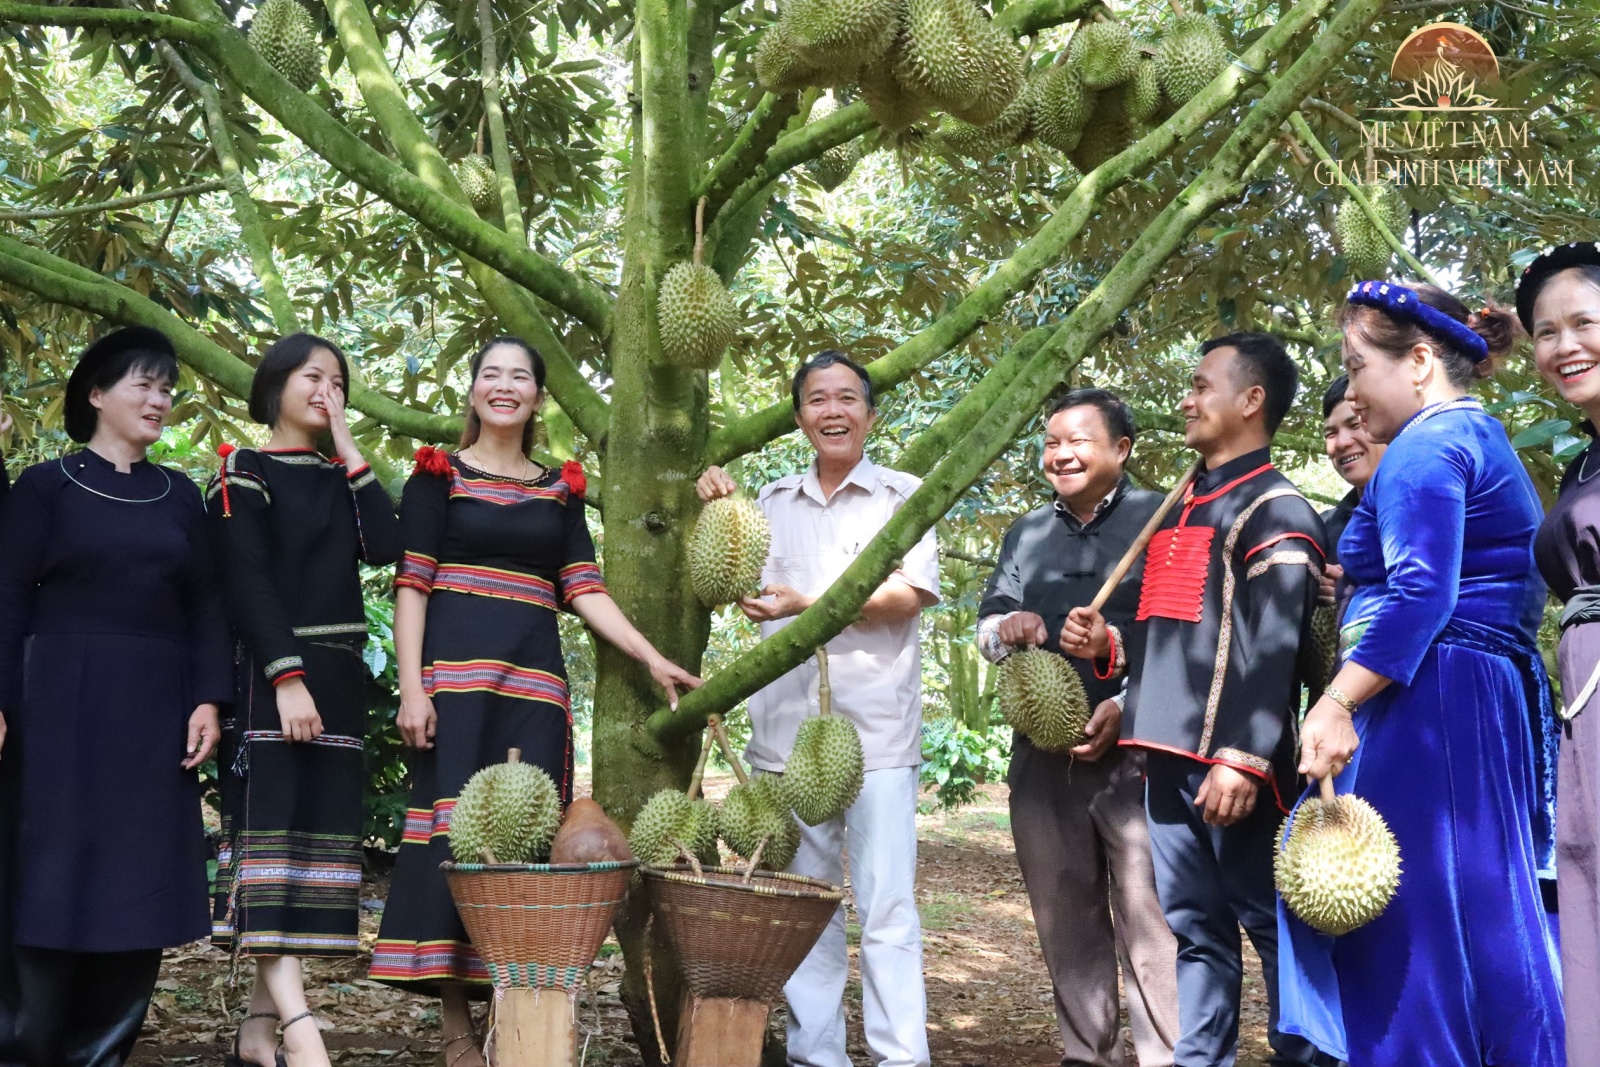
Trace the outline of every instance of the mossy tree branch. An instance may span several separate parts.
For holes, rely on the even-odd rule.
[[[731,193],[756,172],[772,147],[799,109],[800,94],[795,92],[779,94],[769,93],[761,98],[730,146],[716,162],[695,191],[693,198],[708,197],[707,219],[712,221]]]
[[[225,189],[227,184],[219,179],[162,190],[91,203],[44,209],[25,209],[0,211],[0,221],[12,222],[49,220],[98,213],[106,213],[124,210],[147,203],[184,198]]]
[[[969,432],[957,436],[947,414],[925,432],[942,458],[921,485],[836,582],[790,624],[740,657],[682,700],[675,711],[663,709],[651,716],[648,727],[661,740],[698,730],[710,714],[722,713],[794,667],[858,616],[860,608],[923,535],[1009,445],[1064,373],[1075,367],[1204,219],[1244,189],[1244,176],[1257,166],[1281,123],[1322,79],[1382,8],[1384,0],[1351,0],[1249,113],[1206,166],[1134,240],[1119,262],[1050,336]]]
[[[1087,225],[1108,195],[1133,177],[1144,174],[1218,114],[1233,105],[1243,91],[1261,77],[1244,69],[1264,70],[1275,55],[1332,5],[1332,0],[1303,0],[1246,51],[1240,64],[1232,64],[1166,122],[1085,177],[1055,212],[1052,218],[953,309],[867,367],[876,388],[887,391],[908,379],[928,363],[951,350],[996,314],[1059,259]],[[794,429],[792,400],[783,400],[714,433],[707,447],[707,463],[721,465]],[[859,105],[851,105],[815,126],[824,127]]]
[[[159,329],[173,339],[181,361],[199,374],[240,399],[247,399],[254,369],[153,300],[89,270],[8,237],[0,236],[0,280],[51,302],[63,304],[124,325],[143,325]],[[436,415],[409,408],[358,380],[350,382],[349,406],[399,434],[433,442],[449,442],[459,437],[462,422],[458,417]]]
[[[507,233],[484,222],[464,204],[381,155],[294,87],[263,60],[211,0],[174,0],[190,17],[210,31],[199,43],[232,81],[316,153],[346,177],[405,212],[440,239],[464,254],[484,263],[604,336],[607,332],[611,300],[604,290],[534,252],[518,247]],[[360,7],[370,28],[370,14]]]
[[[52,25],[70,28],[104,29],[123,36],[177,40],[195,44],[208,44],[212,37],[212,31],[198,21],[154,12],[94,7],[74,7],[0,2],[0,23],[16,23],[38,25]]]
[[[499,90],[500,78],[491,0],[478,0],[477,8],[482,52],[482,83],[491,151],[505,229],[519,247],[527,248],[524,220],[516,187]]]

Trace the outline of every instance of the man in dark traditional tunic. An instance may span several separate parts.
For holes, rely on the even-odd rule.
[[[1149,544],[1136,620],[1146,624],[1129,635],[1130,686],[1120,743],[1147,750],[1146,806],[1158,892],[1178,945],[1180,1032],[1174,1056],[1179,1067],[1226,1067],[1235,1061],[1242,968],[1239,926],[1243,925],[1262,960],[1274,1064],[1318,1062],[1310,1044],[1277,1030],[1277,924],[1272,864],[1277,826],[1296,794],[1297,757],[1293,710],[1298,703],[1297,657],[1318,595],[1326,544],[1321,522],[1311,505],[1271,463],[1269,442],[1294,398],[1299,374],[1279,342],[1268,335],[1243,332],[1207,341],[1182,407],[1187,442],[1203,460],[1195,480]],[[1064,628],[1063,647],[1117,665],[1119,641],[1100,616],[1075,608]]]
[[[1011,828],[1054,992],[1064,1063],[1070,1067],[1119,1067],[1124,1061],[1119,1013],[1118,956],[1121,960],[1132,1037],[1141,1067],[1169,1067],[1177,1031],[1176,946],[1157,897],[1143,803],[1144,753],[1118,747],[1122,682],[1097,675],[1087,660],[1073,659],[1093,711],[1086,742],[1069,752],[1041,751],[1023,734],[1015,735],[1009,773]],[[1160,494],[1133,488],[1124,472],[1136,429],[1124,401],[1103,389],[1079,389],[1058,400],[1047,417],[1042,468],[1055,491],[1052,501],[1023,515],[1008,531],[979,612],[978,647],[992,662],[1025,645],[1059,652],[1060,630],[1070,608],[1089,603],[1159,506]],[[1112,624],[1130,633],[1138,600],[1141,569],[1135,566],[1123,579],[1104,609]]]

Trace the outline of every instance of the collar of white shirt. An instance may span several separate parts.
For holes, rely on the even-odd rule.
[[[880,467],[864,455],[840,483],[834,492],[835,496],[847,486],[854,484],[870,493],[876,490],[880,482]],[[800,490],[820,504],[826,505],[830,498],[823,493],[818,472],[818,462],[814,459],[805,472],[800,483]]]

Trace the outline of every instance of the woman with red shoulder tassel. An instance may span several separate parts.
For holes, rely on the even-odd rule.
[[[223,447],[223,467],[207,488],[208,506],[221,550],[229,616],[237,638],[236,696],[218,760],[225,829],[213,909],[213,943],[256,961],[255,984],[228,1063],[325,1067],[328,1054],[304,996],[302,957],[352,957],[358,953],[364,817],[363,799],[367,669],[361,655],[368,636],[358,566],[393,564],[401,555],[401,531],[392,503],[357,447],[344,415],[349,365],[334,343],[299,332],[280,339],[266,351],[252,381],[250,417],[272,429],[262,449]],[[325,456],[316,446],[330,438],[335,456]]]
[[[481,1062],[468,1008],[468,992],[486,993],[487,971],[467,939],[439,865],[451,857],[447,831],[456,796],[471,775],[517,748],[556,782],[564,805],[572,800],[572,719],[556,616],[558,607],[573,610],[601,637],[645,665],[674,705],[678,689],[697,687],[701,680],[670,662],[625,618],[604,587],[585,519],[583,471],[574,461],[554,471],[529,460],[536,412],[543,400],[544,364],[537,351],[518,337],[497,337],[477,352],[470,363],[471,393],[459,452],[422,448],[401,502],[406,551],[396,573],[395,642],[401,693],[398,725],[407,742],[418,750],[405,830],[370,972],[375,979],[441,998],[445,1062],[452,1067],[477,1067]]]

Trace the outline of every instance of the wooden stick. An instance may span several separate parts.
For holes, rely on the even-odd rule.
[[[1101,611],[1118,585],[1147,546],[1171,509],[1181,498],[1198,473],[1201,461],[1198,457],[1183,475],[1145,525],[1106,580],[1089,606],[1090,610],[1097,613]]]
[[[700,793],[702,782],[713,740],[712,732],[708,730],[705,735],[699,757],[686,793],[690,800],[695,800]]]
[[[761,839],[749,860],[743,879],[744,884],[750,884],[766,846],[771,839],[770,835]]]
[[[748,775],[739,759],[734,752],[720,715],[713,715],[708,719],[708,724],[714,736],[725,759],[730,763],[737,780],[740,785],[748,784]]]

